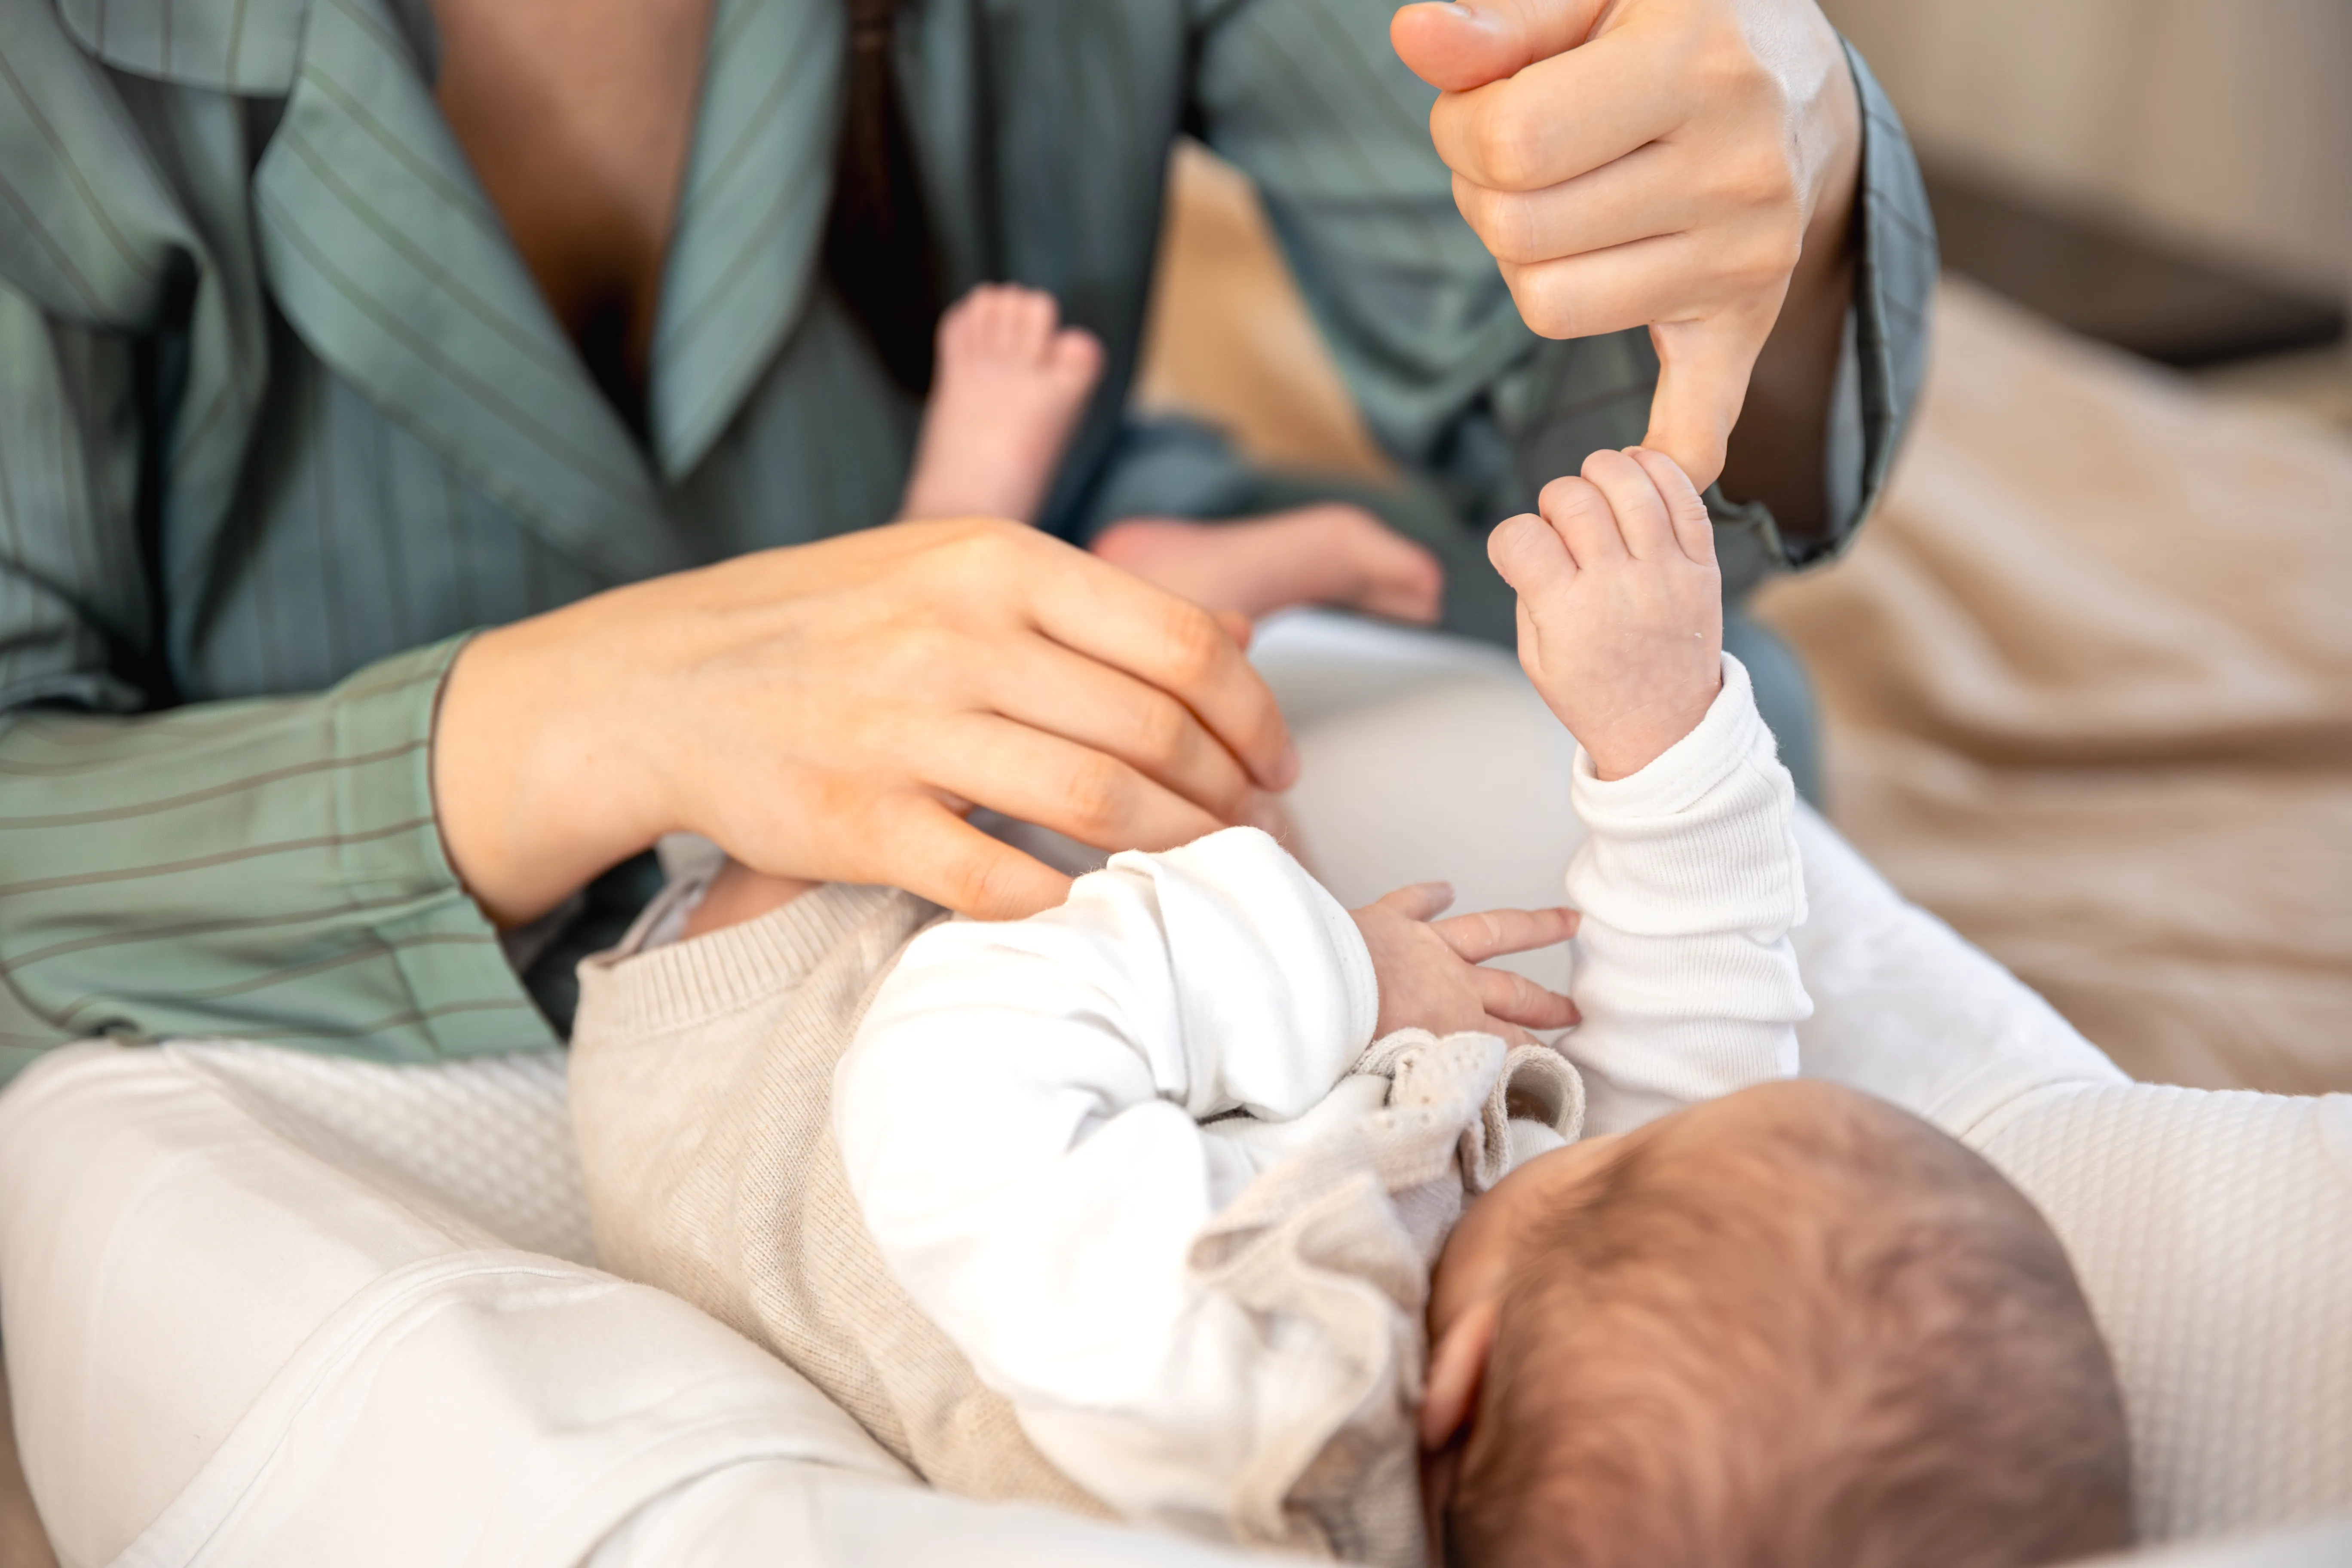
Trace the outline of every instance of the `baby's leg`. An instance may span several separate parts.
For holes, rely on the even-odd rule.
[[[1081,329],[1059,327],[1056,302],[1037,289],[984,284],[949,310],[940,323],[935,379],[901,512],[902,518],[1003,517],[1034,523],[1077,419],[1101,374],[1102,351],[1096,338]]]

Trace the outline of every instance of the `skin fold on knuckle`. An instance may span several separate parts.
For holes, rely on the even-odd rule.
[[[1516,306],[1528,328],[1541,337],[1561,341],[1591,334],[1587,310],[1557,265],[1547,261],[1526,265],[1498,259],[1498,265]]]
[[[1196,692],[1207,684],[1220,667],[1227,637],[1208,612],[1183,601],[1171,599],[1159,638],[1159,664],[1171,688],[1180,692]]]
[[[1099,753],[1089,753],[1071,766],[1055,794],[1070,835],[1089,842],[1118,837],[1129,826],[1134,803],[1133,774],[1125,765]]]
[[[1187,709],[1157,690],[1135,694],[1125,709],[1126,736],[1122,753],[1148,773],[1165,778],[1181,771],[1197,754],[1192,740],[1193,722]]]
[[[1467,145],[1473,163],[1472,177],[1492,190],[1521,193],[1546,183],[1540,176],[1544,147],[1551,134],[1558,107],[1546,101],[1518,81],[1507,79],[1482,89],[1468,128]]]
[[[1554,247],[1549,245],[1542,205],[1535,196],[1481,187],[1456,174],[1454,181],[1456,205],[1465,221],[1498,261],[1525,266],[1550,258]]]
[[[1609,510],[1605,498],[1591,480],[1580,475],[1559,477],[1547,484],[1539,494],[1538,504],[1543,517],[1556,523],[1597,512],[1605,514]]]

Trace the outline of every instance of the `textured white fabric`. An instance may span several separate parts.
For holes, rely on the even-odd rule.
[[[565,1058],[551,1054],[405,1067],[383,1066],[228,1042],[164,1047],[192,1071],[212,1077],[252,1114],[330,1163],[390,1188],[405,1186],[514,1247],[581,1263],[595,1261],[565,1090]]]
[[[1564,1047],[1586,1075],[1592,1132],[1621,1132],[1672,1110],[1798,1070],[1796,1023],[1812,1012],[1788,934],[1805,921],[1804,879],[1791,825],[1795,792],[1756,707],[1745,668],[1724,654],[1722,689],[1699,725],[1633,776],[1603,783],[1580,747],[1574,761],[1570,800],[1589,836],[1566,871],[1567,903],[1582,911],[1572,993],[1584,1018]]]
[[[2135,1085],[2048,1089],[2034,1095],[1980,1147],[2041,1207],[2065,1241],[2117,1363],[2130,1411],[2140,1532],[2150,1540],[2181,1539],[2325,1514],[2352,1507],[2352,1095],[2306,1099]]]
[[[495,1273],[514,1263],[477,1226],[407,1184],[346,1170],[278,1134],[177,1053],[92,1046],[57,1055],[0,1095],[0,1312],[27,1469],[68,1568],[104,1563],[143,1533],[141,1562],[232,1561],[149,1529],[227,1441],[317,1411],[360,1431],[389,1400],[415,1425],[403,1446],[334,1448],[325,1477],[257,1468],[238,1504],[249,1530],[277,1510],[294,1517],[323,1479],[349,1528],[309,1538],[299,1557],[257,1547],[236,1563],[311,1567],[466,1561],[451,1545],[492,1506],[465,1472],[536,1479],[509,1500],[550,1534],[628,1515],[594,1555],[595,1568],[883,1563],[1195,1566],[1262,1561],[1041,1510],[984,1507],[891,1482],[889,1462],[838,1412],[689,1311],[604,1336],[565,1334],[562,1318],[609,1298],[493,1290],[484,1325],[528,1304],[523,1336],[412,1336],[395,1378],[349,1373],[306,1384],[305,1342],[337,1333],[338,1310],[422,1261],[474,1253]],[[2178,1457],[2142,1475],[2142,1500],[2163,1530],[2252,1513],[2229,1489],[2263,1465],[2325,1480],[2317,1456],[2341,1455],[2352,1399],[2314,1379],[2309,1397],[2276,1398],[2289,1373],[2249,1375],[2236,1358],[2249,1346],[2272,1368],[2322,1367],[2347,1314],[2331,1270],[2345,1250],[2316,1222],[2342,1216],[2343,1101],[2313,1123],[2324,1165],[2233,1162],[2221,1146],[2260,1120],[2224,1115],[2193,1134],[2210,1162],[2136,1136],[2131,1164],[2045,1157],[2027,1116],[2042,1085],[2126,1081],[2036,997],[1932,918],[1901,902],[1825,826],[1799,807],[1811,918],[1793,938],[1818,1011],[1799,1028],[1803,1071],[1851,1079],[1961,1129],[2007,1110],[2014,1171],[2057,1222],[2118,1352],[2140,1453]],[[1259,647],[1279,690],[1312,689],[1321,706],[1299,730],[1307,773],[1294,798],[1320,876],[1351,903],[1415,879],[1450,878],[1469,907],[1547,902],[1581,836],[1566,812],[1570,749],[1504,654],[1390,629],[1304,616],[1266,628]],[[658,1445],[677,1427],[661,1390],[712,1396],[740,1383],[758,1421],[702,1450],[659,1489],[563,1490],[562,1478],[603,1478],[612,1426],[577,1418],[588,1390],[636,1387],[632,1440]],[[2352,1561],[2352,1522],[2132,1557],[2155,1568],[2331,1568]],[[535,1420],[474,1431],[475,1398],[489,1384]],[[2170,1205],[2156,1223],[2126,1202],[2146,1186]],[[2352,1467],[2336,1460],[2337,1510],[2352,1510]],[[456,1209],[493,1213],[457,1181],[446,1189]],[[2179,1433],[2215,1436],[2175,1445],[2149,1426],[2155,1412]],[[2235,1404],[2248,1387],[2269,1390],[2252,1411]],[[2197,1369],[2152,1394],[2166,1367]],[[2172,1167],[2193,1173],[2193,1186],[2165,1186]]]
[[[2315,1099],[2200,1091],[2130,1082],[2036,995],[1934,918],[1904,901],[1816,816],[1798,820],[1814,916],[1796,942],[1819,1011],[1800,1028],[1803,1071],[1864,1087],[1934,1121],[1983,1153],[2040,1206],[2065,1245],[2116,1362],[2131,1424],[2139,1530],[2147,1540],[2177,1540],[2352,1510],[2352,1095]]]
[[[347,1167],[280,1131],[293,1117],[281,1106],[265,1121],[202,1060],[245,1047],[131,1048],[93,1042],[45,1058],[0,1096],[0,1307],[28,1479],[65,1568],[120,1562],[127,1568],[455,1564],[567,1568],[640,1507],[719,1467],[764,1457],[908,1488],[906,1475],[845,1415],[780,1363],[677,1300],[549,1256],[516,1251],[374,1162]],[[509,1074],[490,1074],[482,1102],[512,1094],[525,1121],[539,1093]],[[495,1184],[486,1162],[459,1183]]]
[[[2127,1563],[2134,1568],[2342,1568],[2352,1562],[2352,1514],[2277,1531],[2266,1530],[2104,1559],[2083,1568],[2117,1568]]]

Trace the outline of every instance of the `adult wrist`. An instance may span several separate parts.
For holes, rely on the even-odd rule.
[[[547,615],[478,633],[459,651],[444,683],[433,733],[432,786],[446,857],[467,892],[499,928],[527,923],[551,910],[604,869],[651,846],[664,829],[634,760],[641,746],[602,667],[607,644],[601,596]]]

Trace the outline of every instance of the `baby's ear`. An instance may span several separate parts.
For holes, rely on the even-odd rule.
[[[1496,1334],[1500,1302],[1488,1297],[1473,1304],[1456,1318],[1433,1347],[1419,1426],[1420,1442],[1425,1450],[1444,1448],[1461,1433],[1475,1410]]]

